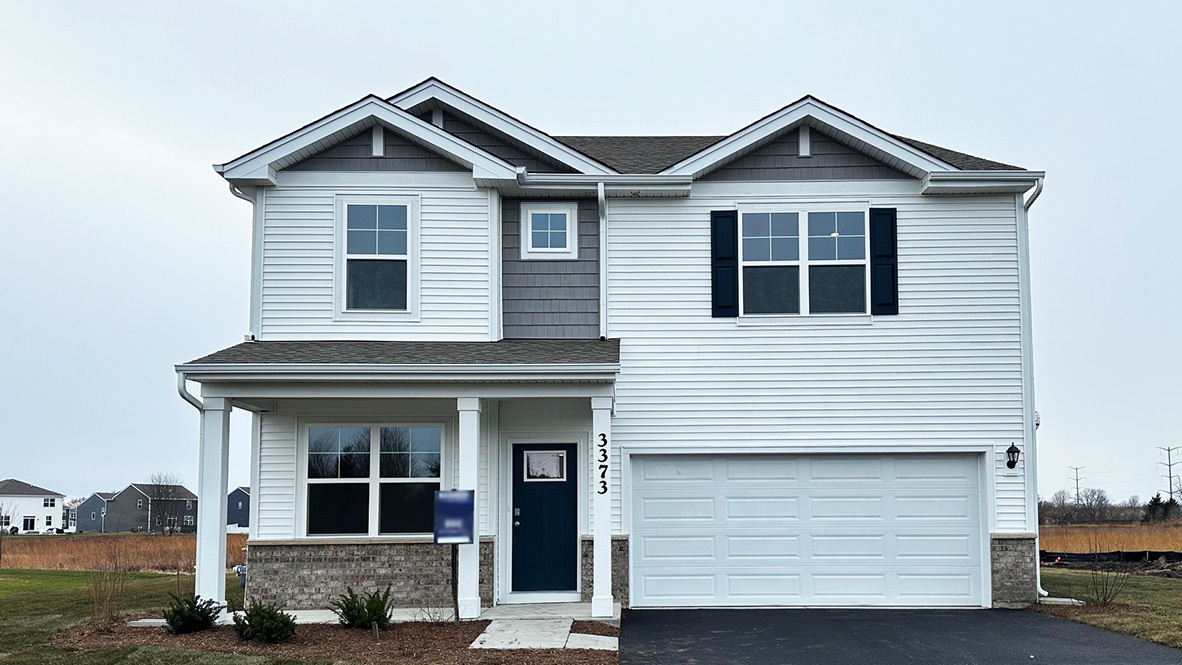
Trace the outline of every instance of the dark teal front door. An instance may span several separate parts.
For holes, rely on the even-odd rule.
[[[572,444],[515,444],[513,448],[512,563],[512,588],[514,592],[535,591],[576,591],[578,533],[577,518],[577,470],[582,466],[577,463],[577,446]]]

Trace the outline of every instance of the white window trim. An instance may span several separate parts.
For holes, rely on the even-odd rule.
[[[738,220],[737,224],[739,260],[738,270],[739,318],[751,321],[785,321],[803,319],[838,319],[848,322],[857,322],[869,319],[871,293],[869,259],[870,254],[869,203],[864,201],[843,203],[834,202],[810,204],[745,204],[737,206]],[[864,226],[864,258],[860,260],[808,260],[808,212],[863,212]],[[798,259],[794,261],[746,261],[744,257],[742,225],[744,213],[796,213],[798,218]],[[864,265],[865,295],[864,311],[860,312],[811,313],[809,306],[809,264],[821,266],[840,265]],[[799,266],[800,312],[795,314],[786,313],[752,314],[745,313],[744,268],[749,266]]]
[[[420,320],[420,291],[421,273],[420,250],[420,196],[413,195],[337,194],[335,198],[334,215],[334,320],[341,321],[376,322],[414,322]],[[346,308],[346,267],[347,255],[346,228],[347,220],[346,211],[348,205],[402,205],[407,207],[407,309],[398,311],[390,310],[350,310]],[[365,255],[370,259],[382,257]]]
[[[521,206],[519,228],[520,226],[520,259],[525,260],[576,260],[578,256],[578,206],[576,202],[523,202]],[[562,248],[533,248],[530,218],[533,213],[558,213],[565,214],[567,218],[566,247]]]
[[[401,538],[417,538],[431,535],[422,533],[379,533],[380,509],[380,485],[384,482],[429,482],[433,480],[428,478],[380,478],[380,427],[437,427],[442,430],[440,452],[440,476],[438,480],[441,489],[450,489],[453,483],[452,472],[453,465],[451,439],[452,423],[438,419],[427,420],[367,421],[334,422],[330,421],[309,421],[300,424],[297,446],[297,533],[299,537],[312,539]],[[337,428],[370,428],[370,476],[366,478],[339,478],[309,479],[307,475],[309,430],[316,427]],[[367,534],[309,534],[307,521],[308,511],[308,486],[312,484],[333,484],[337,483],[367,484],[369,488],[369,500],[368,530]]]

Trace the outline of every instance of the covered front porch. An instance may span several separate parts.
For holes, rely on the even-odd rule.
[[[422,611],[451,605],[450,548],[432,544],[433,494],[440,488],[475,492],[477,543],[459,546],[457,578],[460,618],[477,618],[490,607],[520,604],[589,602],[589,616],[610,619],[626,590],[626,576],[613,576],[612,567],[626,567],[627,551],[611,501],[618,495],[618,472],[611,431],[614,377],[618,369],[618,343],[613,340],[525,340],[481,343],[349,342],[248,342],[178,367],[181,392],[201,413],[196,592],[224,602],[229,416],[234,407],[252,412],[251,471],[252,496],[248,550],[247,598],[299,610],[322,609],[348,586],[359,592],[390,587],[399,607]],[[200,399],[187,390],[188,380],[200,383]]]

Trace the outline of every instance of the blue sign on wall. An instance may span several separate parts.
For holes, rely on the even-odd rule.
[[[434,544],[472,544],[474,540],[474,490],[440,490],[435,493],[434,509]]]

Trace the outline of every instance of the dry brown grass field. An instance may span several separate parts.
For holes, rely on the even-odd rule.
[[[1040,549],[1052,552],[1069,552],[1088,553],[1098,551],[1133,551],[1137,550],[1182,551],[1182,523],[1175,522],[1168,524],[1116,524],[1060,526],[1056,525],[1043,525],[1040,529]]]
[[[139,534],[68,534],[7,537],[3,538],[1,567],[15,569],[70,570],[88,570],[108,568],[115,564],[122,569],[134,571],[171,571],[192,572],[195,562],[195,535],[186,534],[170,536]],[[227,566],[245,564],[245,534],[229,534],[227,541]]]

